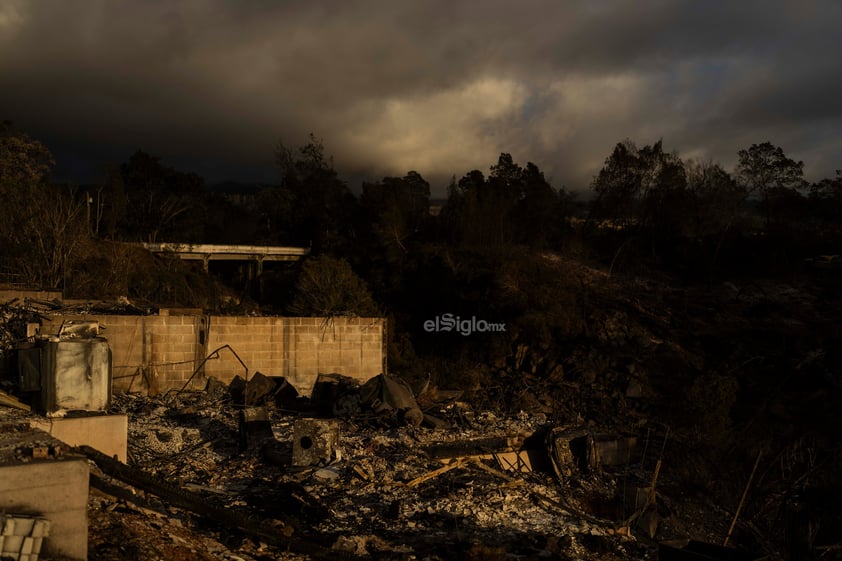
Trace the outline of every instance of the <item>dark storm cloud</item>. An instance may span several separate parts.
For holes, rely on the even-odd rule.
[[[76,153],[75,159],[123,160],[138,146],[173,164],[191,165],[211,179],[272,177],[271,151],[278,138],[291,145],[303,143],[310,131],[323,138],[342,174],[379,176],[417,169],[440,189],[449,177],[476,168],[487,170],[501,151],[511,152],[518,162],[535,161],[558,186],[585,187],[615,143],[629,137],[643,144],[663,137],[666,147],[692,157],[710,157],[732,166],[738,149],[767,140],[780,144],[789,154],[806,162],[808,173],[823,177],[842,165],[842,153],[835,131],[840,123],[840,8],[837,2],[646,2],[468,1],[388,2],[384,0],[336,2],[202,1],[113,2],[92,0],[64,2],[0,0],[0,117],[11,119],[38,138]]]

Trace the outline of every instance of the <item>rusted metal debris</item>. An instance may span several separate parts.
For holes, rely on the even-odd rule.
[[[547,439],[547,449],[555,475],[563,482],[577,473],[589,473],[598,471],[600,467],[599,456],[595,446],[594,437],[591,431],[585,429],[557,427],[549,432]]]

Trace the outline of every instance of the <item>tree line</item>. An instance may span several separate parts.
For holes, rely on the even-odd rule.
[[[139,149],[98,184],[86,186],[57,185],[50,178],[54,158],[47,147],[5,121],[0,130],[0,193],[3,201],[0,228],[2,276],[45,288],[96,289],[95,268],[113,258],[115,241],[157,241],[311,246],[314,254],[326,253],[346,259],[362,274],[383,304],[403,296],[407,272],[427,269],[458,270],[456,255],[473,256],[491,267],[494,261],[523,250],[577,251],[619,273],[645,266],[681,272],[687,280],[710,278],[732,266],[794,265],[814,253],[839,253],[842,224],[842,174],[810,184],[803,179],[803,162],[790,159],[781,148],[767,141],[739,151],[737,168],[729,172],[713,161],[682,160],[676,152],[666,152],[661,141],[641,147],[628,139],[616,145],[591,183],[592,200],[585,204],[565,189],[553,187],[533,162],[521,166],[506,152],[485,173],[474,169],[451,181],[445,203],[436,217],[430,214],[430,184],[416,171],[363,184],[356,196],[336,170],[321,140],[312,135],[298,148],[279,143],[274,154],[280,182],[239,193],[208,189],[200,175],[168,167],[158,158]],[[108,246],[112,257],[101,253]]]

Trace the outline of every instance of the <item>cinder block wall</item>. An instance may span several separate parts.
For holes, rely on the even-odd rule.
[[[108,340],[112,351],[114,391],[146,391],[154,393],[181,388],[198,368],[205,357],[212,356],[194,377],[191,387],[202,388],[208,375],[228,383],[234,376],[259,371],[266,375],[285,376],[302,394],[309,395],[318,374],[335,372],[363,381],[384,371],[385,320],[381,318],[311,318],[173,315],[163,316],[66,315],[52,318],[42,324],[42,334],[56,333],[64,320],[80,320],[97,321],[106,328],[102,333]]]
[[[207,347],[208,354],[225,345],[231,346],[218,352],[219,358],[206,362],[205,374],[227,381],[237,374],[242,375],[244,370],[234,353],[248,366],[250,374],[258,370],[267,375],[283,375],[302,393],[309,394],[319,373],[340,373],[363,381],[382,372],[384,368],[383,342],[385,321],[381,318],[312,318],[211,316],[209,320]]]

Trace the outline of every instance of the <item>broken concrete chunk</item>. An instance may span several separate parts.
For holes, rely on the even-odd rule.
[[[207,379],[205,390],[208,394],[213,395],[219,395],[224,393],[227,388],[223,382],[212,376],[209,376]]]
[[[296,406],[299,394],[296,388],[287,381],[285,377],[277,376],[271,376],[270,378],[275,384],[275,388],[273,395],[275,403],[278,407],[287,408],[292,408]]]
[[[157,439],[161,442],[170,442],[173,438],[173,434],[171,431],[160,429],[155,431],[155,435]]]
[[[268,440],[274,440],[274,434],[272,430],[270,419],[266,410],[261,407],[249,407],[239,412],[239,448],[241,452],[251,447],[264,444]]]
[[[336,470],[327,468],[321,468],[314,472],[314,477],[320,480],[325,481],[334,481],[339,478],[339,474]]]
[[[245,390],[245,405],[260,405],[269,400],[276,388],[275,383],[260,372],[256,372],[247,383]]]
[[[326,464],[341,456],[337,447],[339,440],[339,422],[331,419],[300,419],[293,425],[293,444],[292,463],[296,466],[308,466]]]

